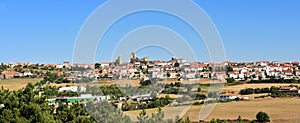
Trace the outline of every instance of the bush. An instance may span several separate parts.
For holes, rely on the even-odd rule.
[[[262,123],[269,122],[270,120],[268,114],[264,112],[260,111],[261,112],[257,113],[256,118],[257,120],[255,121]]]
[[[235,82],[235,79],[231,78],[228,78],[227,81],[228,83],[232,83]]]
[[[193,105],[200,105],[204,104],[204,101],[200,101],[202,102],[194,102]]]
[[[203,94],[196,94],[195,100],[203,100],[207,98],[207,96]]]
[[[163,90],[162,94],[163,93],[164,94],[178,94],[179,90],[178,88],[170,88]]]
[[[151,80],[147,80],[143,81],[143,80],[139,83],[143,86],[146,86],[152,84]]]

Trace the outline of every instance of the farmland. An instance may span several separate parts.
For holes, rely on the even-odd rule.
[[[243,117],[242,118],[251,120],[255,119],[256,112],[262,111],[267,112],[271,119],[272,123],[289,122],[299,122],[299,115],[300,110],[298,107],[300,104],[300,98],[295,98],[270,98],[258,99],[247,101],[234,102],[222,103],[217,104],[215,109],[204,121],[209,121],[214,118],[223,119],[236,119],[239,115]],[[181,115],[177,113],[179,112],[184,114],[180,114],[185,117],[189,117],[191,121],[199,122],[199,115],[202,105],[194,105],[189,108],[186,106],[170,107],[168,106],[163,108],[165,115],[165,119],[169,119],[173,118],[177,115]],[[40,81],[40,78],[32,79],[26,79],[16,78],[14,79],[0,80],[0,86],[11,90],[15,90],[20,89],[26,86],[30,82],[34,83]],[[225,86],[223,91],[234,92],[238,92],[242,89],[249,88],[268,88],[272,86],[280,87],[281,86],[287,86],[292,84],[279,84],[272,83],[268,84],[244,84],[232,86]],[[132,120],[136,121],[137,119],[136,117],[140,112],[142,110],[126,111],[125,114],[130,116]],[[110,81],[98,81],[93,85],[99,86],[115,84],[114,82]],[[49,86],[63,86],[72,85],[76,86],[81,85],[85,85],[84,83],[78,84],[71,84],[73,83],[65,84],[60,84],[50,83]],[[206,94],[208,90],[209,85],[201,85],[202,93]],[[153,109],[147,109],[147,114],[151,116],[151,113],[155,113],[157,111],[157,107]],[[138,80],[129,81],[129,80],[125,83],[133,83],[133,86],[140,86]],[[254,94],[248,96],[252,98],[259,96],[267,94]],[[174,98],[176,98],[181,95],[168,95]],[[163,97],[167,94],[160,94],[159,97]],[[183,83],[188,84],[188,81],[184,81]],[[187,113],[183,111],[187,109]],[[300,84],[293,84],[299,86]],[[205,84],[209,84],[208,82]]]
[[[279,123],[286,122],[293,123],[299,122],[299,115],[300,110],[299,108],[300,102],[300,98],[278,98],[274,99],[270,98],[266,98],[264,99],[260,99],[248,101],[235,102],[227,103],[220,103],[216,105],[215,109],[205,120],[205,121],[209,121],[214,118],[217,119],[236,119],[239,115],[243,117],[245,119],[254,120],[256,115],[259,111],[263,111],[268,113],[271,119],[272,123]],[[191,106],[187,112],[185,113],[184,117],[188,116],[191,120],[195,122],[199,121],[199,115],[202,105],[198,106]],[[184,110],[182,109],[187,108],[189,107],[178,106],[180,107],[176,107],[164,108],[163,110],[165,113],[166,119],[168,118],[172,118],[174,114],[175,113],[170,113],[173,111],[177,109],[178,110]],[[133,111],[125,112],[125,114],[130,116],[133,120],[137,120],[136,117],[139,113],[142,110],[137,110]],[[147,109],[147,114],[155,113],[158,109]]]
[[[264,83],[260,84],[244,84],[232,86],[225,86],[223,90],[226,91],[233,92],[231,91],[235,92],[239,92],[241,89],[250,88],[269,88],[273,86],[278,87],[282,86],[286,86],[293,85],[291,84],[293,83],[286,84],[270,83]],[[300,86],[300,84],[296,83],[298,84],[293,84],[294,85]]]
[[[272,122],[275,123],[289,122],[291,123],[295,122],[299,122],[300,109],[299,108],[300,102],[300,98],[277,98],[275,99],[269,98],[265,99],[261,99],[248,101],[236,102],[218,104],[215,109],[212,113],[206,120],[211,120],[212,118],[227,119],[235,119],[240,115],[245,119],[251,119],[249,120],[255,119],[256,112],[263,111],[268,113],[270,117]],[[194,121],[198,119],[192,119]]]
[[[32,83],[39,82],[39,81],[43,79],[41,78],[32,78],[34,79],[28,78],[17,78],[13,79],[10,79],[0,80],[0,87],[2,86],[6,89],[12,90],[16,90],[20,89],[24,87],[29,83],[31,82]]]

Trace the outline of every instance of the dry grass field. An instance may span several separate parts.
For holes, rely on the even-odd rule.
[[[260,99],[248,101],[235,102],[225,103],[221,103],[217,104],[214,110],[204,121],[209,121],[213,118],[217,119],[236,119],[240,115],[245,119],[253,120],[259,111],[263,111],[268,113],[271,119],[272,123],[296,123],[300,122],[300,98],[275,98],[277,99],[270,98]],[[189,117],[191,121],[195,122],[199,121],[199,115],[202,105],[199,106],[192,106],[189,108],[186,106],[173,107],[163,108],[165,115],[165,119],[173,119],[177,115],[183,115],[177,112],[183,112],[187,109],[189,110],[182,116]],[[133,111],[129,111],[124,113],[130,116],[133,121],[137,120],[136,116],[142,111],[140,110]],[[147,114],[155,113],[158,109],[147,109]]]
[[[29,83],[32,82],[30,83],[35,83],[40,81],[43,79],[41,78],[36,78],[32,79],[26,78],[16,78],[14,79],[10,79],[0,80],[0,87],[2,86],[6,89],[12,90],[16,90],[20,89],[24,87]]]
[[[246,84],[231,86],[225,86],[223,90],[226,91],[231,92],[231,91],[235,92],[239,92],[241,89],[250,88],[270,88],[272,86],[278,87],[283,86],[287,86],[292,85],[292,82],[291,84],[287,84],[271,83],[265,83],[261,84]],[[293,84],[294,85],[300,86],[300,84]]]
[[[300,121],[300,98],[278,98],[274,99],[270,98],[265,98],[267,99],[262,99],[247,101],[236,102],[224,103],[217,104],[214,110],[210,115],[209,117],[204,120],[209,121],[213,118],[224,119],[236,119],[241,114],[242,118],[251,120],[255,119],[256,114],[260,111],[263,111],[268,113],[271,119],[272,123],[299,123]],[[199,121],[199,113],[201,109],[201,106],[192,106],[184,116],[184,117],[188,116],[191,120],[196,122]]]

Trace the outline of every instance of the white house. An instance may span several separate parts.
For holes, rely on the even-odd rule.
[[[80,86],[72,86],[70,87],[65,87],[59,88],[58,92],[79,92],[77,91],[81,92],[85,92],[86,91],[86,87]]]
[[[238,98],[246,100],[249,100],[249,97],[238,95],[240,94],[228,93],[226,94],[221,94],[218,99],[224,101],[237,99]]]
[[[59,64],[55,66],[57,67],[56,68],[60,69],[64,68],[64,65],[63,64]]]
[[[112,62],[99,62],[100,66],[103,67],[109,67],[111,63]]]
[[[29,72],[24,72],[24,76],[33,76],[33,73]]]

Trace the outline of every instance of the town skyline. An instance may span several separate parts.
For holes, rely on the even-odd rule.
[[[300,34],[300,0],[291,0],[287,1],[279,0],[232,0],[228,1],[210,0],[96,0],[89,1],[77,0],[45,0],[41,1],[33,0],[20,1],[12,0],[0,0],[0,110],[0,123],[28,123],[32,122],[49,123],[184,123],[290,123],[300,122]]]

